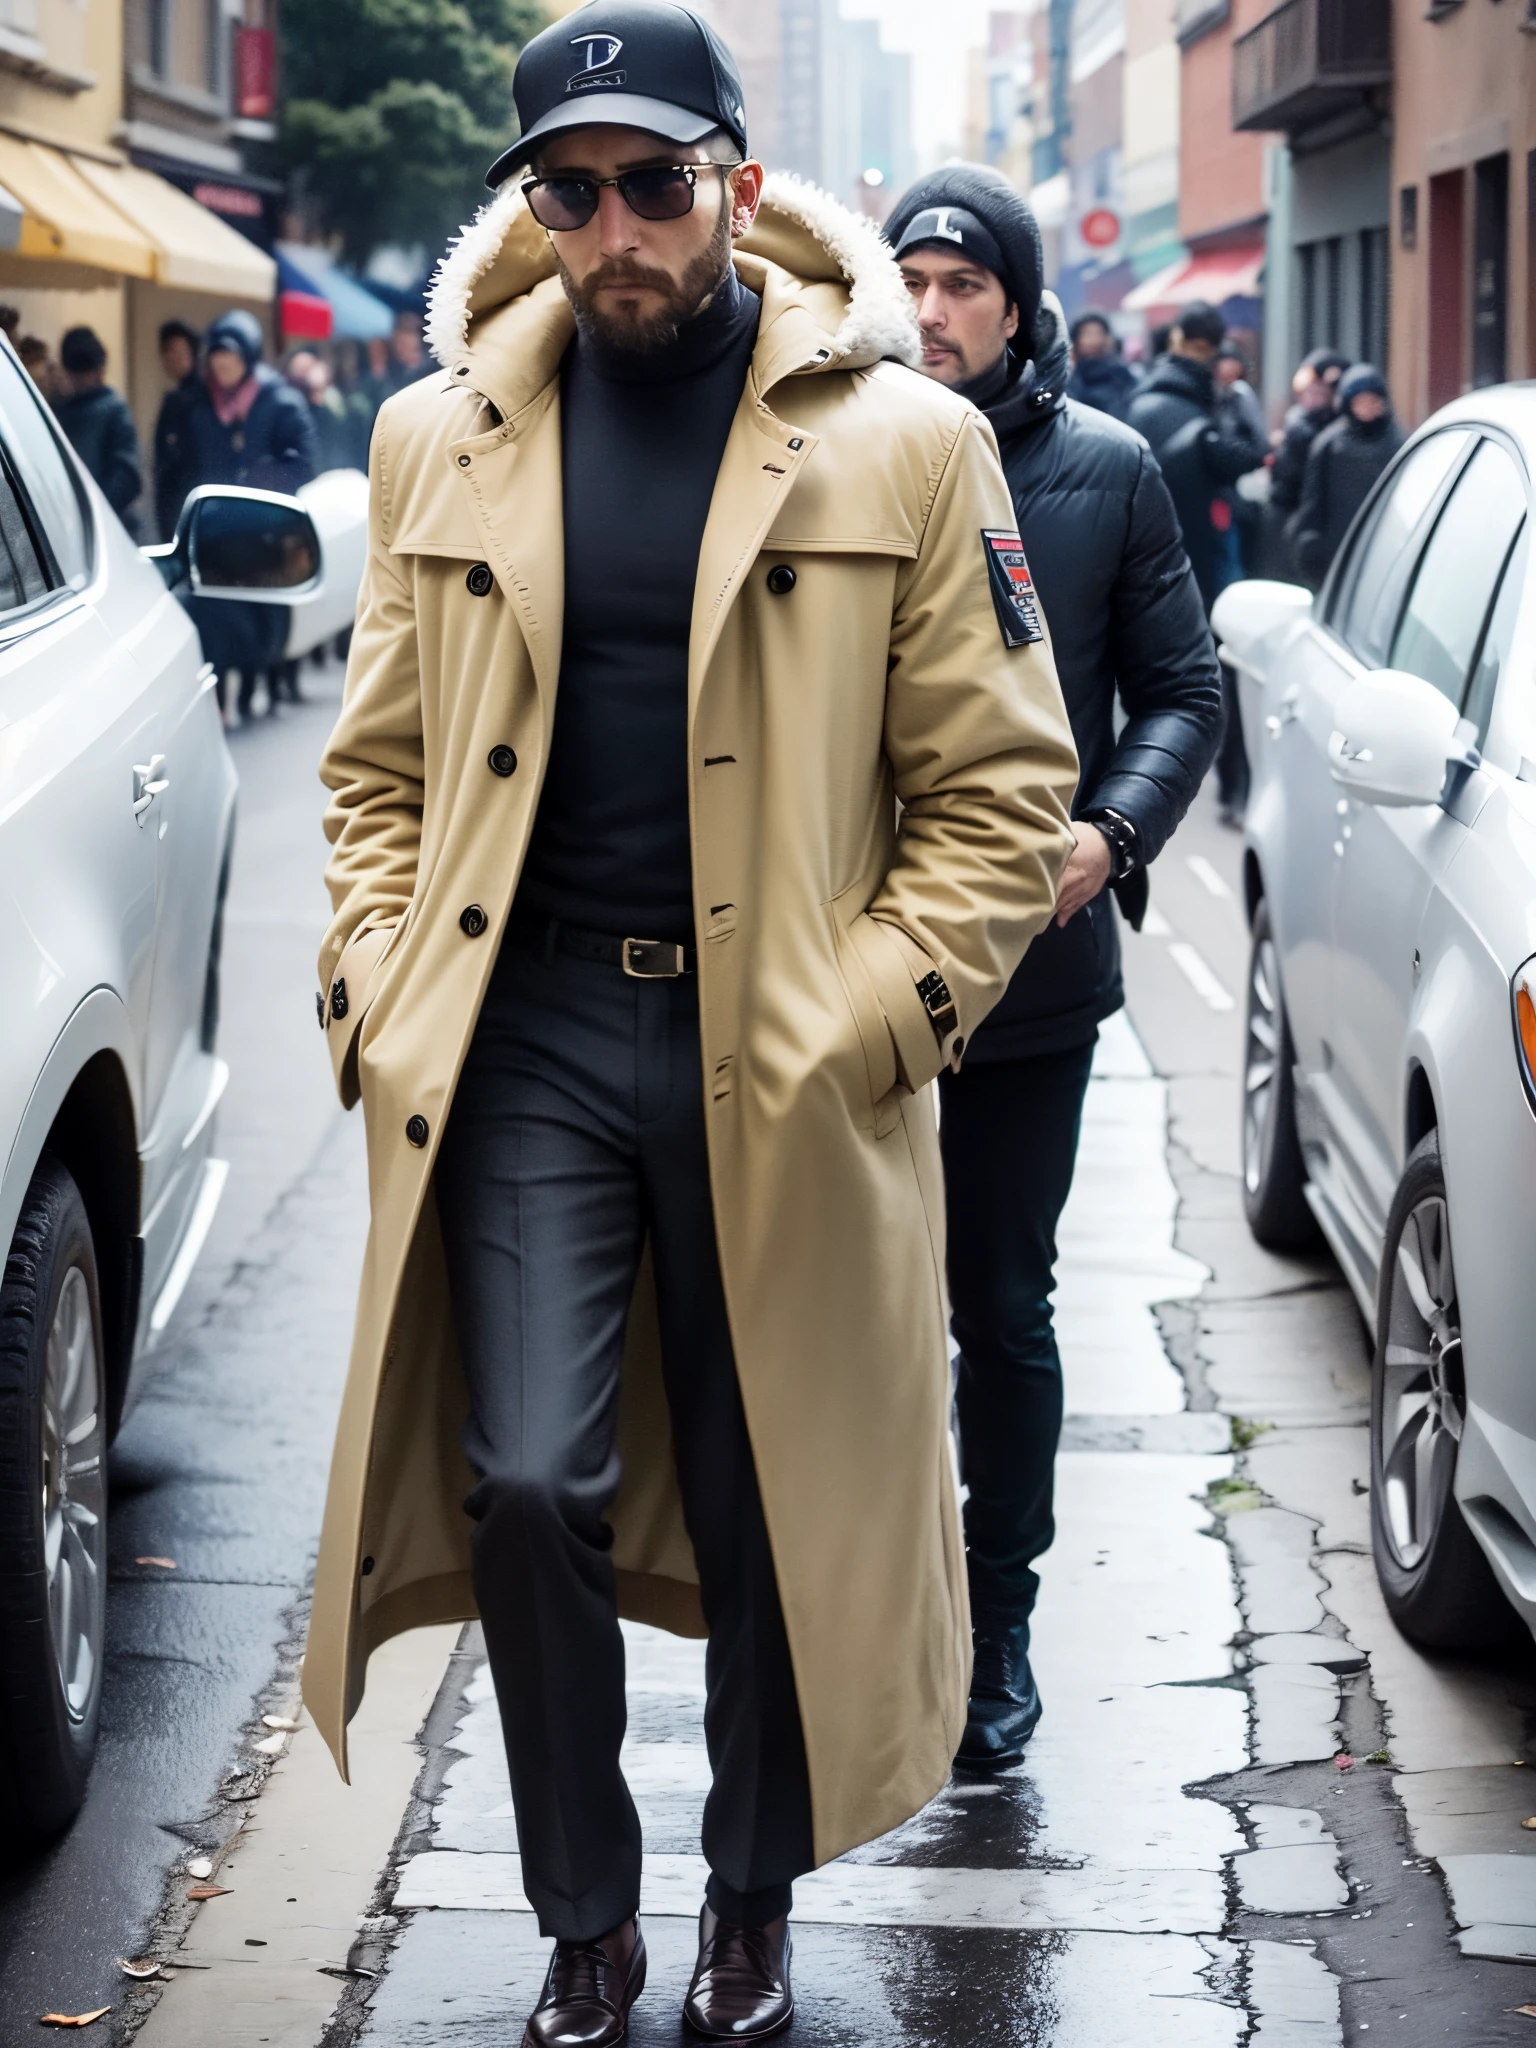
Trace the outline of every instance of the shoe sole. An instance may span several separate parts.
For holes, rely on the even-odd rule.
[[[736,2032],[725,2034],[708,2031],[698,2026],[685,2012],[683,2018],[689,2035],[695,2039],[714,2042],[749,2042],[765,2040],[783,2031],[794,2018],[795,2008],[792,2000],[788,2011],[770,2025],[749,2034]]]

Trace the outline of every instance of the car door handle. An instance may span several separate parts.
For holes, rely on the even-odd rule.
[[[135,818],[141,825],[149,808],[170,784],[165,774],[166,760],[164,754],[155,754],[147,764],[135,764],[132,769],[133,785],[132,811]]]

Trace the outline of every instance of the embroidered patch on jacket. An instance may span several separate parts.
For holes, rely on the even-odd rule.
[[[1033,582],[1018,533],[1004,530],[981,529],[996,614],[1005,646],[1013,647],[1042,642],[1046,638]]]

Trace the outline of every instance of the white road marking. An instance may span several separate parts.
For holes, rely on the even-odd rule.
[[[1230,1012],[1235,1008],[1234,1000],[1194,946],[1183,940],[1169,946],[1168,952],[1202,1000],[1215,1012]]]
[[[1149,904],[1144,915],[1141,927],[1141,935],[1154,938],[1170,938],[1173,934],[1173,929],[1166,918],[1153,904]]]
[[[1186,865],[1212,896],[1221,899],[1230,899],[1232,895],[1231,888],[1209,860],[1205,856],[1196,854],[1186,857]]]

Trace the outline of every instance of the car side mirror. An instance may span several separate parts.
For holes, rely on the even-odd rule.
[[[1381,806],[1433,805],[1441,802],[1451,768],[1470,765],[1458,707],[1424,679],[1402,671],[1384,670],[1363,675],[1341,692],[1335,709],[1336,728],[1329,739],[1329,763],[1333,779],[1354,797]]]
[[[1246,579],[1227,586],[1217,598],[1211,616],[1211,626],[1222,656],[1241,667],[1267,640],[1312,614],[1313,594],[1303,587],[1270,580]]]
[[[295,497],[240,487],[203,486],[188,495],[174,542],[144,550],[172,586],[187,581],[191,596],[290,605],[316,595],[321,585],[322,557],[320,538],[308,509]]]

